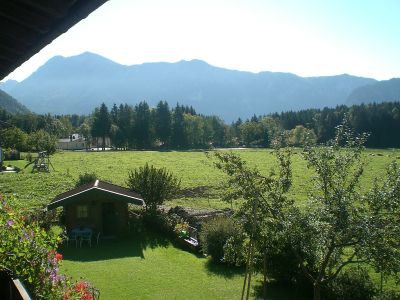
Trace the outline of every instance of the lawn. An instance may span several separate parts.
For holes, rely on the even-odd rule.
[[[233,268],[212,263],[209,259],[197,256],[174,246],[166,239],[155,233],[149,231],[117,240],[100,241],[100,245],[91,247],[85,246],[75,248],[75,246],[63,247],[59,250],[63,255],[62,271],[77,280],[82,277],[89,281],[100,290],[100,299],[235,299],[240,298],[243,281],[243,269]],[[270,300],[300,299],[294,291],[269,286],[268,293]],[[260,278],[256,276],[255,288],[260,286]]]
[[[58,152],[50,158],[56,170],[49,173],[31,173],[29,168],[17,174],[0,174],[0,192],[4,194],[12,194],[18,199],[22,207],[33,207],[42,206],[50,202],[56,195],[73,187],[78,175],[87,172],[95,172],[100,178],[125,187],[128,171],[143,165],[147,162],[158,167],[165,167],[182,179],[183,195],[166,204],[170,206],[180,205],[192,207],[211,208],[220,208],[229,206],[228,204],[220,200],[223,190],[219,187],[225,176],[213,167],[212,160],[207,158],[203,151],[173,151],[169,152],[147,151],[128,151],[114,152]],[[364,191],[371,185],[373,178],[381,176],[384,172],[385,167],[391,159],[400,159],[400,150],[367,150],[364,155],[364,159],[367,164],[362,183]],[[312,173],[308,170],[305,162],[301,156],[300,150],[296,150],[293,159],[293,187],[290,195],[298,201],[304,201],[311,188],[309,183]],[[260,149],[256,150],[236,150],[250,165],[256,166],[266,173],[274,164],[274,158],[270,150]],[[22,167],[27,163],[24,161],[6,163],[13,163]]]
[[[82,277],[93,283],[101,292],[101,299],[230,299],[239,298],[242,286],[243,271],[213,264],[206,259],[192,254],[175,247],[168,241],[153,233],[149,233],[127,239],[112,241],[103,241],[99,247],[85,248],[64,247],[60,249],[65,258],[63,265],[64,271],[75,279]],[[29,168],[17,174],[0,174],[0,194],[13,194],[22,208],[40,207],[49,203],[56,195],[73,187],[78,175],[87,172],[95,172],[101,179],[125,186],[129,170],[143,165],[147,162],[158,167],[165,167],[182,179],[183,195],[167,203],[170,206],[180,205],[198,208],[222,208],[230,205],[220,200],[223,192],[219,185],[224,181],[224,175],[214,168],[212,160],[208,159],[203,151],[158,152],[152,151],[134,151],[110,152],[60,152],[50,157],[56,170],[49,173],[30,173]],[[366,166],[362,181],[362,190],[367,190],[375,178],[380,177],[384,174],[386,165],[393,159],[400,160],[400,150],[367,150],[363,156]],[[295,150],[293,158],[293,187],[290,195],[299,202],[305,201],[311,188],[310,181],[313,173],[308,170],[299,150]],[[256,166],[265,172],[275,165],[274,158],[270,150],[235,150],[252,166]],[[287,289],[269,288],[270,299],[300,299],[295,295],[291,294]],[[27,162],[19,161],[12,163],[23,167]],[[255,287],[260,286],[259,281]]]

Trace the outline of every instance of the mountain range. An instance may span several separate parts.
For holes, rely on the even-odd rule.
[[[357,104],[363,102],[392,100],[400,100],[400,79],[393,79],[387,82],[344,74],[335,76],[301,77],[291,73],[265,72],[256,73],[232,70],[212,66],[201,60],[181,61],[174,63],[147,63],[129,66],[119,64],[97,54],[86,52],[79,55],[70,57],[55,56],[22,82],[8,81],[0,83],[1,88],[34,112],[42,113],[65,114],[69,113],[86,114],[92,112],[94,108],[103,102],[110,106],[114,103],[127,103],[133,105],[145,99],[153,107],[161,100],[167,100],[172,107],[178,102],[185,105],[192,105],[199,113],[217,115],[230,122],[240,117],[247,118],[255,114],[260,115],[275,112],[313,108],[331,107],[342,104]],[[393,92],[389,100],[385,98],[388,84]]]
[[[29,113],[29,110],[15,99],[5,92],[1,90],[0,91],[0,109],[2,109],[10,113],[15,114],[21,113],[21,114],[25,113]]]

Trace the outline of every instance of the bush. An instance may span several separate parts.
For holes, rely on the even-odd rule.
[[[375,300],[400,300],[400,293],[392,290],[388,290],[386,291],[381,292],[383,293],[379,293],[372,299]]]
[[[85,172],[84,174],[80,174],[78,179],[75,185],[76,187],[80,187],[79,186],[94,182],[97,178],[97,175],[94,173],[89,173]]]
[[[375,288],[374,284],[368,274],[368,270],[362,267],[358,266],[359,267],[350,268],[337,276],[329,285],[325,287],[325,293],[327,299],[340,299],[365,300],[372,299],[376,296],[377,292]]]
[[[309,290],[311,288],[311,284],[309,284],[308,280],[304,275],[301,270],[298,262],[289,244],[285,241],[280,243],[280,245],[275,244],[268,247],[266,251],[267,263],[267,270],[268,274],[280,283],[287,284],[294,284],[298,286],[305,290]]]
[[[164,168],[159,169],[146,163],[144,166],[134,170],[129,173],[129,177],[127,183],[130,189],[134,191],[139,192],[145,201],[146,210],[149,209],[155,211],[158,205],[162,205],[164,201],[174,198],[178,192],[180,187],[180,180],[171,173],[170,173]]]
[[[159,210],[149,210],[143,212],[143,222],[145,223],[147,227],[168,236],[173,237],[175,236],[174,229],[176,225],[178,222],[178,220],[176,220],[171,216],[164,213],[163,211]]]
[[[222,217],[216,217],[205,222],[202,226],[200,233],[200,240],[203,252],[211,256],[214,261],[222,261],[224,254],[224,246],[229,238],[233,237],[240,230],[238,225],[234,221],[232,218]]]

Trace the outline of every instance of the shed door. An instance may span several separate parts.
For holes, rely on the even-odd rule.
[[[117,224],[116,211],[114,203],[110,202],[106,202],[108,203],[102,203],[102,209],[103,229],[103,234],[106,235],[114,235],[116,234]]]

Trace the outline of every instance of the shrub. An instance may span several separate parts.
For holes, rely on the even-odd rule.
[[[211,256],[214,261],[221,261],[224,256],[224,246],[229,238],[233,237],[238,232],[239,228],[232,218],[222,217],[216,217],[205,222],[202,226],[200,233],[200,240],[203,252]]]
[[[337,276],[329,285],[325,287],[325,293],[327,299],[341,299],[364,300],[373,299],[377,292],[371,279],[368,274],[368,270],[362,267],[358,266],[356,267],[347,269],[342,273]]]
[[[400,300],[400,293],[393,290],[388,290],[386,291],[381,292],[383,293],[379,293],[372,299],[375,300]]]
[[[222,261],[236,266],[242,266],[246,264],[246,258],[247,254],[246,250],[248,249],[248,239],[246,235],[242,229],[238,225],[236,230],[233,235],[234,236],[230,236],[223,247],[224,256]]]
[[[280,243],[280,245],[274,244],[267,247],[266,251],[267,271],[269,275],[279,282],[285,284],[295,284],[299,286],[304,287],[304,289],[308,289],[309,284],[307,279],[301,271],[299,264],[289,244],[285,241]],[[280,242],[274,241],[278,243]]]
[[[171,173],[170,173],[164,168],[158,169],[146,163],[145,166],[141,167],[130,172],[127,183],[130,189],[140,193],[145,200],[146,210],[149,209],[155,211],[158,205],[161,205],[166,200],[172,199],[178,193],[180,186],[180,180]]]
[[[79,175],[79,177],[77,181],[76,182],[75,186],[78,187],[82,185],[87,184],[93,182],[97,179],[97,175],[94,173],[89,173],[85,172],[85,173]]]

